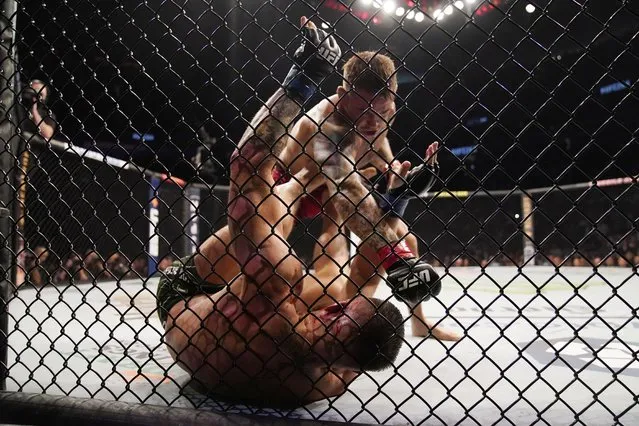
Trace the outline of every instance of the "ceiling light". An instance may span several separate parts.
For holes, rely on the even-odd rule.
[[[463,1],[459,0],[457,0],[456,2],[455,0],[454,6],[459,9],[463,9],[464,5]]]
[[[415,21],[420,22],[422,22],[424,19],[424,14],[421,12],[417,12],[415,15]]]
[[[535,5],[529,4],[525,7],[526,12],[530,13],[534,13],[536,9]]]
[[[383,4],[383,10],[387,13],[393,13],[393,12],[396,8],[396,2],[392,0],[386,0]]]
[[[453,7],[452,5],[448,5],[444,10],[444,13],[447,15],[451,15],[453,12]]]
[[[407,13],[406,18],[409,19],[413,19],[415,15],[415,12],[412,10],[411,10]]]
[[[398,7],[396,10],[396,15],[399,16],[403,16],[405,12],[405,9],[402,7]]]

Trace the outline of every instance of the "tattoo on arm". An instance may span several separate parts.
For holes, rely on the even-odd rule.
[[[397,240],[397,235],[384,217],[384,213],[378,205],[370,192],[363,184],[361,178],[356,171],[351,152],[349,150],[350,145],[348,139],[341,149],[329,138],[322,134],[317,134],[315,145],[315,160],[321,164],[323,173],[326,177],[329,193],[338,210],[346,220],[346,227],[363,241],[366,241],[376,250]]]
[[[288,136],[287,135],[288,129],[301,111],[300,103],[289,97],[283,89],[279,89],[268,100],[255,116],[249,125],[238,145],[239,149],[248,144],[250,144],[261,147],[272,155],[278,155],[283,149]]]
[[[240,189],[246,195],[257,187],[262,187],[265,182],[259,178],[255,179],[261,168],[269,164],[268,158],[277,156],[283,149],[288,138],[288,129],[301,110],[300,106],[295,100],[290,98],[283,89],[279,89],[269,99],[253,118],[230,159],[230,170],[231,190],[229,194],[229,207],[233,208],[233,203]]]
[[[334,202],[343,215],[348,218],[346,221],[346,227],[363,241],[366,241],[373,249],[378,250],[398,240],[397,234],[390,225],[388,219],[383,216],[383,212],[379,207],[374,199],[358,178],[352,176],[342,181],[338,187],[337,192],[334,196]]]

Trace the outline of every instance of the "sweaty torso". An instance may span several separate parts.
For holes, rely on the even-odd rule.
[[[311,109],[296,123],[291,132],[292,138],[280,156],[280,162],[289,169],[290,174],[295,174],[304,169],[312,169],[317,168],[317,162],[326,154],[321,152],[317,140],[326,138],[316,136],[325,136],[329,138],[335,138],[341,149],[346,149],[346,143],[350,145],[347,150],[358,167],[365,167],[369,161],[361,161],[371,150],[371,142],[353,134],[348,138],[341,138],[349,129],[337,123],[337,116],[335,112],[335,105],[338,101],[338,95],[333,95],[327,99],[322,100]],[[384,134],[380,139],[386,138]]]
[[[290,297],[280,303],[276,313],[271,301],[262,296],[255,294],[247,298],[247,294],[239,294],[235,285],[234,294],[227,290],[211,296],[202,295],[192,298],[186,306],[183,301],[172,308],[170,318],[177,318],[167,324],[166,341],[170,352],[179,365],[191,374],[194,382],[208,392],[224,398],[259,401],[264,404],[301,404],[341,394],[357,374],[351,371],[330,370],[310,350],[308,335],[326,333],[325,329],[307,330],[300,308]]]

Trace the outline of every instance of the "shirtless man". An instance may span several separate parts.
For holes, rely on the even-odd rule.
[[[406,244],[404,255],[418,257],[418,242],[414,234],[410,233],[407,225],[401,218],[410,198],[425,193],[433,185],[438,169],[437,158],[438,142],[429,145],[423,164],[411,169],[410,161],[401,163],[394,161],[387,134],[395,113],[394,94],[397,90],[396,69],[391,59],[379,52],[358,52],[345,63],[343,70],[343,84],[337,88],[337,92],[308,111],[295,125],[291,133],[294,142],[288,143],[280,158],[283,170],[276,170],[276,176],[285,176],[284,167],[290,175],[305,169],[312,169],[319,158],[331,156],[339,165],[337,174],[344,180],[344,170],[359,169],[371,165],[391,179],[405,182],[393,184],[393,191],[387,196],[374,192],[376,202],[388,216],[387,220],[401,244]],[[370,260],[378,257],[372,245],[365,241],[357,249],[357,254],[352,260],[350,278],[354,284],[353,288],[362,288],[367,296],[372,296],[383,278],[384,268],[390,266],[386,258],[382,264]],[[459,340],[460,334],[438,327],[424,316],[419,296],[415,301],[409,297],[402,299],[410,306],[412,313],[412,328],[414,336],[432,336],[444,340]],[[321,210],[319,200],[327,189],[325,185],[301,200],[301,217],[313,217]],[[355,129],[354,135],[347,135],[340,143],[340,155],[335,155],[335,148],[321,136],[334,133],[333,125]],[[335,189],[328,202],[334,203],[342,200],[340,211],[356,206],[354,202],[344,202],[343,197],[336,197]],[[358,203],[356,210],[366,212],[368,207]],[[357,214],[351,210],[338,220]],[[358,176],[351,174],[346,177],[357,182]],[[352,136],[354,142],[350,144],[345,140]],[[340,191],[349,192],[342,187]],[[361,186],[358,190],[361,198]]]
[[[292,133],[294,141],[287,143],[283,151],[277,154],[281,161],[274,169],[288,167],[287,173],[294,177],[299,171],[307,170],[313,175],[324,180],[329,202],[335,204],[335,210],[341,213],[342,225],[358,237],[367,251],[360,251],[362,261],[355,264],[353,270],[361,269],[360,276],[366,281],[380,276],[380,272],[388,273],[385,281],[392,289],[395,296],[413,307],[441,292],[441,281],[436,271],[416,254],[416,239],[410,247],[407,241],[415,238],[405,227],[397,226],[398,222],[392,212],[399,208],[405,209],[408,199],[400,193],[424,189],[417,187],[420,182],[429,181],[432,174],[426,164],[411,170],[408,162],[400,166],[407,174],[406,190],[387,198],[366,186],[357,169],[371,163],[384,171],[392,159],[386,133],[395,113],[394,95],[397,90],[396,70],[390,58],[374,52],[360,52],[345,64],[344,84],[339,87],[336,95],[320,103],[296,123]],[[317,190],[310,195],[318,198]],[[278,175],[287,175],[283,170]]]
[[[286,242],[286,228],[282,224],[295,200],[323,182],[303,170],[288,183],[276,186],[271,170],[287,138],[286,128],[300,113],[299,75],[311,76],[315,83],[330,73],[340,51],[333,37],[320,37],[321,32],[303,18],[302,23],[307,40],[295,54],[295,64],[285,83],[285,89],[278,90],[258,113],[240,142],[232,160],[229,208],[230,254],[226,249],[220,258],[210,257],[206,259],[224,284],[218,286],[203,281],[201,275],[191,260],[166,270],[158,286],[158,312],[166,332],[164,340],[172,356],[192,377],[209,391],[223,397],[250,400],[264,404],[301,404],[341,394],[362,371],[377,371],[393,364],[403,340],[403,321],[399,312],[392,304],[360,296],[311,311],[300,295],[303,290],[303,266]],[[241,265],[240,274],[230,277],[224,266],[230,256]]]

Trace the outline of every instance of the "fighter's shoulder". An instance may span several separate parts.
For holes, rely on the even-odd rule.
[[[325,120],[329,115],[331,115],[335,107],[335,105],[338,99],[336,94],[332,96],[322,100],[311,108],[306,114],[309,118],[313,120],[318,124]]]

